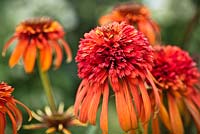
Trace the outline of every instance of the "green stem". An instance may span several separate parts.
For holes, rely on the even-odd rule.
[[[42,71],[41,67],[38,61],[38,66],[39,70],[40,78],[42,82],[43,88],[47,97],[48,101],[49,104],[52,111],[53,112],[57,111],[56,110],[55,100],[54,99],[52,89],[48,75],[46,71]]]
[[[144,132],[143,126],[141,121],[138,121],[138,125],[137,134],[143,134]]]

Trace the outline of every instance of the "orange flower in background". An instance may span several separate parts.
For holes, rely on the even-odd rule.
[[[17,134],[17,130],[19,130],[21,126],[22,122],[22,115],[21,111],[17,108],[16,104],[18,104],[22,106],[28,112],[30,117],[31,117],[31,113],[29,109],[23,104],[17,100],[11,95],[14,89],[10,86],[3,82],[1,82],[0,85],[0,134],[5,134],[6,122],[6,114],[8,115],[12,123],[13,133],[13,134]]]
[[[131,3],[123,3],[114,7],[112,11],[106,15],[100,17],[99,21],[100,25],[102,25],[115,21],[120,22],[124,21],[129,24],[132,25],[136,26],[139,31],[143,32],[148,39],[151,45],[155,45],[159,40],[160,36],[160,32],[159,27],[156,22],[153,21],[150,17],[150,13],[146,6],[142,5],[143,4]]]
[[[147,122],[150,118],[152,111],[157,112],[157,110],[160,100],[157,89],[155,86],[149,71],[152,69],[153,59],[153,51],[147,40],[142,33],[137,31],[133,26],[122,23],[113,22],[113,23],[96,28],[85,34],[83,39],[81,39],[78,52],[76,57],[76,61],[78,64],[78,76],[83,79],[77,92],[74,108],[75,108],[75,114],[81,122],[88,122],[92,124],[96,124],[96,116],[101,97],[103,96],[102,108],[100,118],[100,126],[104,134],[108,134],[108,112],[109,90],[109,85],[114,92],[117,112],[120,125],[123,130],[126,131],[137,128],[139,119],[143,123]],[[149,80],[153,87],[154,96],[156,101],[155,109],[151,109],[151,103],[145,85],[145,79]]]
[[[74,113],[73,106],[69,107],[65,112],[64,109],[64,105],[65,104],[61,103],[58,108],[58,111],[54,112],[51,111],[49,107],[45,107],[45,112],[41,111],[42,110],[37,110],[37,113],[33,112],[32,113],[34,118],[40,122],[42,122],[41,123],[26,125],[23,126],[25,130],[26,129],[30,129],[28,130],[36,129],[47,128],[46,132],[44,133],[50,134],[58,132],[60,132],[63,134],[71,134],[71,133],[68,129],[69,127],[74,126],[85,126],[88,124],[84,124],[80,122],[80,121],[75,118]]]
[[[54,61],[55,68],[57,68],[61,65],[63,56],[62,55],[62,50],[61,45],[63,46],[68,57],[66,62],[70,62],[72,59],[71,51],[68,45],[64,40],[64,31],[62,27],[57,21],[53,21],[53,20],[47,17],[42,17],[40,18],[35,18],[29,19],[20,23],[16,28],[16,29],[15,33],[5,45],[3,49],[2,55],[4,56],[7,49],[13,42],[13,41],[18,40],[17,44],[9,60],[9,66],[14,67],[19,61],[21,57],[23,59],[25,71],[28,73],[32,72],[35,64],[35,62],[39,51],[40,65],[43,71],[47,71],[50,67],[52,63],[52,57],[55,52],[56,57]]]
[[[196,64],[189,55],[186,51],[182,50],[178,47],[174,46],[163,46],[161,47],[156,47],[155,52],[155,64],[152,71],[153,75],[157,81],[157,85],[162,92],[161,94],[162,102],[160,106],[160,111],[159,116],[161,120],[168,130],[169,129],[172,133],[181,134],[185,133],[184,132],[183,124],[182,120],[181,113],[183,118],[187,118],[187,112],[191,115],[196,125],[198,132],[200,132],[200,93],[196,86],[199,85],[200,72],[199,74]],[[155,130],[154,134],[159,134],[158,118],[153,121],[154,132]]]

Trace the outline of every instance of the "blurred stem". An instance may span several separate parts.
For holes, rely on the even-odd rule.
[[[200,15],[200,8],[198,7],[197,6],[195,14],[193,16],[189,22],[186,29],[183,39],[183,47],[184,49],[188,49],[189,45],[187,43],[190,39],[192,35],[192,32],[198,24],[199,23]]]
[[[49,104],[52,111],[52,112],[56,112],[56,108],[55,101],[53,95],[52,89],[49,78],[47,72],[48,71],[43,71],[39,62],[38,61],[38,66],[39,70],[40,78],[42,82],[43,88],[47,97],[48,101]]]

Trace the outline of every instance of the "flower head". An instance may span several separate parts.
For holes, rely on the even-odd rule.
[[[31,118],[31,114],[29,109],[23,104],[17,100],[12,96],[12,91],[13,93],[14,88],[13,88],[6,83],[2,82],[0,84],[0,134],[5,134],[6,120],[6,115],[7,113],[12,123],[13,133],[13,134],[17,134],[17,130],[20,129],[22,122],[22,116],[21,111],[17,108],[16,104],[18,104],[25,108],[29,114]]]
[[[196,64],[189,55],[186,51],[182,50],[178,47],[174,46],[164,46],[160,47],[156,47],[155,54],[155,64],[153,67],[152,73],[157,81],[157,85],[162,92],[161,94],[162,102],[160,106],[160,117],[165,126],[173,133],[177,133],[182,134],[184,133],[183,124],[181,117],[181,115],[188,111],[193,118],[199,132],[200,130],[200,115],[199,111],[200,107],[200,100],[199,102],[200,92],[196,87],[199,83],[200,74],[198,71]],[[165,96],[167,99],[167,104],[164,102]]]
[[[149,71],[152,69],[153,59],[153,53],[152,48],[149,44],[147,40],[142,33],[137,31],[133,26],[122,23],[113,22],[107,25],[102,26],[94,29],[84,35],[84,39],[81,39],[78,52],[76,58],[77,63],[78,61],[78,73],[79,77],[83,79],[80,85],[76,96],[75,105],[75,113],[78,117],[80,121],[85,122],[90,121],[88,122],[95,125],[96,119],[96,115],[101,96],[103,95],[103,101],[101,114],[100,121],[100,126],[104,133],[108,133],[108,119],[107,115],[108,110],[109,90],[109,85],[114,92],[116,101],[116,106],[118,117],[121,127],[124,131],[128,131],[137,127],[139,118],[143,123],[149,120],[152,111],[150,105],[150,100],[145,87],[145,80],[148,79],[154,87],[153,89],[156,100],[156,104],[159,105],[159,98],[157,90],[152,79],[151,75]]]
[[[62,102],[59,106],[58,111],[57,111],[54,113],[51,111],[49,107],[45,107],[45,114],[43,111],[39,110],[36,112],[38,113],[32,112],[34,118],[40,122],[42,122],[37,124],[24,125],[24,129],[34,129],[47,128],[46,132],[47,134],[51,134],[56,132],[60,132],[64,134],[71,134],[71,132],[67,129],[71,126],[85,126],[87,125],[80,122],[75,118],[74,113],[73,106],[72,106],[64,112],[64,105]]]
[[[128,24],[136,26],[139,31],[143,32],[148,39],[151,45],[154,45],[159,38],[159,28],[157,24],[150,18],[150,13],[148,9],[144,5],[135,3],[123,3],[125,4],[120,4],[115,7],[111,12],[106,15],[101,17],[99,20],[99,22],[101,25],[115,21],[119,22],[126,21]]]
[[[67,43],[63,40],[64,35],[64,31],[62,27],[57,21],[53,21],[53,20],[47,17],[43,17],[39,18],[34,18],[24,21],[17,26],[14,34],[10,39],[5,45],[3,49],[2,55],[4,56],[7,49],[17,38],[18,42],[9,60],[9,67],[13,67],[17,64],[21,57],[23,59],[25,71],[29,73],[30,72],[32,72],[35,64],[35,61],[38,55],[37,51],[39,52],[40,64],[41,67],[43,71],[47,71],[50,67],[52,63],[52,56],[54,52],[56,56],[56,57],[54,61],[55,66],[57,69],[60,65],[62,61],[62,51],[61,46],[62,44],[68,56],[67,61],[69,62],[72,60],[71,53],[70,49]]]

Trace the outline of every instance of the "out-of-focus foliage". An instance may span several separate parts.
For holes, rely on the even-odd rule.
[[[102,15],[111,10],[114,5],[120,2],[125,2],[128,0],[53,0],[0,0],[0,52],[5,43],[14,32],[16,25],[22,20],[36,16],[48,16],[60,22],[64,27],[67,34],[65,38],[68,42],[73,52],[73,56],[75,58],[80,38],[82,38],[84,33],[97,26],[98,24],[98,18]],[[168,44],[177,45],[189,51],[195,58],[198,62],[200,59],[200,28],[199,21],[200,15],[199,0],[156,0],[152,1],[146,0],[139,0],[148,7],[152,13],[153,18],[160,25],[163,43]],[[47,103],[38,74],[37,67],[32,74],[25,74],[23,67],[19,65],[11,70],[8,66],[8,60],[11,50],[14,46],[9,49],[9,50],[5,58],[0,57],[0,81],[5,81],[14,87],[15,87],[14,94],[15,97],[24,103],[33,110],[42,109]],[[77,67],[74,59],[72,63],[67,64],[63,61],[62,67],[57,70],[50,69],[49,73],[52,83],[57,103],[64,101],[66,108],[74,103],[75,95],[80,80],[77,75]],[[117,120],[114,103],[109,103],[109,124],[110,134],[122,133]],[[76,127],[70,128],[74,134],[78,133],[85,134],[101,134],[98,123],[97,126],[90,126],[85,128],[81,127]],[[44,130],[39,130],[31,131],[20,129],[19,134],[37,134],[44,133]],[[28,123],[26,120],[28,116],[24,114],[24,124]],[[11,128],[7,127],[7,131],[6,134],[11,133]],[[193,133],[194,129],[187,129],[188,133]],[[190,124],[191,127],[186,128],[192,128],[193,124]]]

